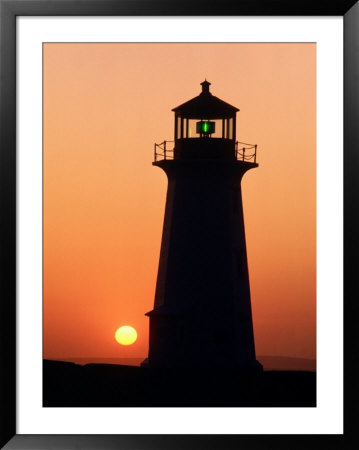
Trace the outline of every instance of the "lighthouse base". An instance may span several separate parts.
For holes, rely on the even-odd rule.
[[[191,365],[184,366],[182,362],[178,361],[178,364],[173,364],[169,365],[164,361],[162,362],[158,361],[152,362],[148,357],[145,360],[141,362],[140,367],[144,368],[161,369],[175,369],[177,370],[182,369],[186,370],[187,369],[201,370],[214,369],[234,370],[243,373],[259,373],[263,372],[263,366],[259,361],[255,360],[253,362],[246,364],[228,365],[224,366],[220,366],[214,361],[201,362],[201,364]]]
[[[222,309],[212,307],[207,309],[194,307],[185,309],[166,306],[160,306],[146,314],[150,317],[150,337],[148,358],[143,362],[142,367],[170,369],[198,369],[239,370],[243,372],[254,372],[262,370],[262,366],[256,359],[251,318],[250,314],[245,315],[236,313],[235,306],[231,306],[229,300],[226,305],[222,298]],[[198,296],[197,303],[205,303],[204,299]]]

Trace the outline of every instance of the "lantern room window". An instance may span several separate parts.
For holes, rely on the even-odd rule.
[[[195,119],[183,118],[177,115],[176,121],[175,140],[194,138],[215,138],[235,140],[234,118],[218,119],[197,118]]]

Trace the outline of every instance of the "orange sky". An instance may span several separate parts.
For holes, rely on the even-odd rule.
[[[315,358],[316,282],[316,102],[316,44],[44,44],[44,357],[57,359],[73,357],[146,357],[148,345],[148,318],[143,315],[153,307],[167,184],[165,173],[152,165],[154,142],[173,139],[173,108],[199,94],[205,77],[211,82],[211,93],[241,109],[237,116],[237,140],[258,144],[257,160],[259,167],[245,175],[242,184],[256,351],[257,355],[274,355]],[[114,331],[124,323],[137,329],[139,339],[129,347],[120,346],[114,339]]]

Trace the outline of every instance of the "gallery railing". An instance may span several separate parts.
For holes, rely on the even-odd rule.
[[[166,140],[159,144],[155,143],[154,146],[154,162],[156,162],[162,160],[166,160],[170,159],[170,160],[174,159],[174,147],[173,145],[174,141],[166,141]],[[170,146],[167,145],[170,144]]]
[[[236,140],[235,145],[235,158],[239,161],[252,162],[256,163],[257,144],[252,144],[244,143]],[[174,160],[174,141],[166,141],[166,140],[161,143],[157,144],[156,142],[154,145],[154,162],[165,160]]]
[[[257,163],[256,162],[257,145],[249,144],[237,141],[235,144],[236,159],[238,160]]]

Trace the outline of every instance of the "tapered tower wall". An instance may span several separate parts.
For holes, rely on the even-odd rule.
[[[150,336],[149,365],[156,367],[190,366],[201,367],[252,367],[256,366],[252,321],[245,235],[241,191],[241,179],[245,172],[258,164],[239,161],[205,160],[165,160],[153,164],[164,170],[168,178],[168,187],[159,266],[156,289],[154,309],[150,313]]]

